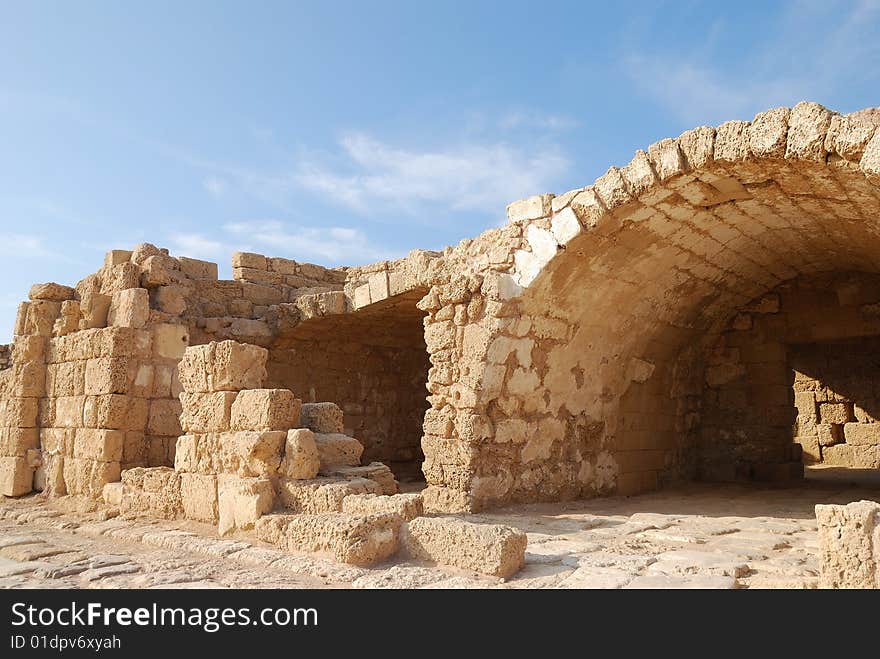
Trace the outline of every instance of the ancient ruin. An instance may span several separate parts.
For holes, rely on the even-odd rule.
[[[13,344],[0,351],[0,495],[70,497],[128,514],[216,523],[220,535],[244,531],[289,551],[325,552],[359,566],[383,560],[403,546],[413,555],[506,577],[521,567],[526,535],[512,528],[477,525],[424,513],[473,513],[508,504],[642,493],[681,481],[786,483],[803,478],[805,463],[880,470],[880,360],[880,181],[880,112],[874,109],[843,116],[810,102],[660,140],[584,188],[520,200],[507,207],[509,223],[439,252],[416,250],[403,259],[337,269],[248,252],[233,255],[233,280],[218,280],[218,265],[177,255],[149,244],[108,253],[102,268],[73,286],[37,283],[19,307]],[[824,511],[819,522],[843,528],[853,515]],[[880,552],[880,536],[872,532],[859,551]],[[827,583],[846,586],[872,578],[843,576]]]

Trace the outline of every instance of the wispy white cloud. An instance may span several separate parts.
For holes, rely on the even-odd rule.
[[[533,111],[518,110],[508,113],[501,118],[499,125],[502,130],[513,130],[523,128],[534,129],[544,131],[563,131],[572,129],[578,126],[579,122],[573,118],[562,114],[544,114]]]
[[[547,190],[555,179],[565,171],[570,163],[560,148],[552,145],[531,150],[505,143],[479,144],[465,144],[438,150],[420,150],[395,147],[363,133],[353,133],[339,141],[341,165],[334,166],[314,161],[303,162],[296,176],[298,184],[358,212],[380,211],[390,207],[415,213],[429,203],[436,210],[500,212],[511,200]]]
[[[236,244],[248,244],[247,248],[239,247],[239,249],[252,249],[281,256],[288,256],[296,260],[318,260],[325,263],[342,264],[361,264],[396,256],[392,251],[372,243],[362,230],[345,227],[302,227],[276,220],[252,220],[225,224],[223,230],[235,238]]]
[[[222,179],[216,176],[210,176],[203,180],[203,186],[213,197],[221,197],[227,189],[227,183]]]
[[[194,258],[210,260],[219,260],[232,251],[229,246],[218,240],[196,233],[172,233],[169,238],[169,248],[173,253]]]
[[[795,0],[784,7],[770,33],[773,40],[749,44],[738,61],[723,55],[713,56],[721,30],[717,24],[706,32],[706,38],[676,52],[637,49],[621,60],[624,70],[637,88],[689,124],[715,122],[733,118],[749,119],[758,111],[777,105],[792,104],[802,100],[821,100],[830,98],[854,77],[880,79],[880,70],[872,64],[880,60],[880,0],[863,0],[844,5],[808,0]]]

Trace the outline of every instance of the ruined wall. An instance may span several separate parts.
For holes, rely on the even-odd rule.
[[[10,367],[12,363],[12,344],[5,344],[0,346],[0,370],[6,369]]]
[[[600,492],[634,493],[655,487],[665,479],[694,475],[710,461],[690,429],[699,428],[704,371],[704,347],[712,346],[734,313],[790,279],[823,272],[850,271],[878,272],[880,247],[876,223],[880,215],[880,139],[874,121],[837,115],[813,103],[761,112],[752,122],[731,121],[714,128],[703,126],[639,151],[627,166],[611,168],[591,186],[557,196],[540,194],[509,206],[509,225],[463,243],[445,258],[453,280],[435,287],[421,304],[429,313],[425,335],[432,360],[430,409],[425,422],[427,505],[443,509],[472,510],[509,501],[567,497]],[[795,470],[790,438],[781,435],[751,454],[750,476]]]

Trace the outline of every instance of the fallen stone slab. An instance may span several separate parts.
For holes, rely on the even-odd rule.
[[[398,547],[398,538],[401,521],[398,516],[385,514],[369,515],[351,515],[344,513],[327,513],[315,515],[266,515],[256,522],[255,527],[258,538],[288,551],[296,551],[331,555],[336,561],[360,566],[371,565],[381,561],[395,553]]]
[[[508,578],[522,568],[525,562],[526,534],[518,529],[496,524],[480,524],[468,522],[455,518],[440,518],[418,517],[408,523],[404,538],[404,544],[409,554],[414,557],[499,577]]]
[[[665,552],[657,556],[657,561],[648,567],[648,574],[680,575],[701,574],[719,576],[740,577],[745,575],[750,571],[747,561],[744,557],[724,552],[700,551],[691,551],[683,550]]]
[[[363,514],[384,513],[395,514],[405,521],[409,521],[424,514],[422,496],[416,492],[406,494],[385,495],[367,494],[353,494],[345,497],[342,502],[342,512],[354,514]]]

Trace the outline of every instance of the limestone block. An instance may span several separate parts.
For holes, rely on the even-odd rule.
[[[404,538],[405,547],[413,557],[505,578],[511,576],[524,566],[527,535],[520,530],[507,526],[492,524],[476,524],[453,518],[436,518],[418,517],[408,523]]]
[[[217,477],[213,475],[182,473],[180,477],[181,481],[181,496],[184,515],[187,519],[208,522],[214,524],[218,522],[218,500]]]
[[[26,458],[22,457],[13,457],[5,456],[0,458],[0,492],[3,496],[14,497],[23,495],[32,491],[33,477],[33,468],[30,467]]]
[[[185,472],[209,474],[235,474],[241,477],[253,477],[274,476],[278,472],[287,435],[285,431],[254,432],[249,431],[242,432],[212,433],[197,435],[183,435],[176,440],[175,466],[178,471]]]
[[[85,390],[85,380],[86,362],[82,360],[46,365],[46,395],[52,397],[83,395]]]
[[[843,428],[845,440],[847,444],[856,445],[880,445],[880,424],[876,423],[846,423]]]
[[[269,351],[261,347],[227,340],[187,348],[179,365],[179,378],[186,392],[236,391],[260,388],[266,376],[266,363]]]
[[[67,494],[63,474],[63,466],[65,457],[61,455],[51,454],[44,451],[42,458],[42,463],[34,472],[34,489],[55,496],[62,496]]]
[[[83,426],[84,416],[84,410],[86,397],[82,396],[70,396],[68,397],[59,397],[55,399],[55,426],[62,428],[79,428]]]
[[[554,195],[550,194],[544,194],[540,195],[534,195],[527,198],[516,201],[507,206],[507,216],[509,222],[517,222],[538,219],[547,216],[551,211],[551,203]]]
[[[152,343],[154,355],[161,358],[168,359],[181,359],[185,351],[189,344],[189,329],[184,325],[163,323],[155,325],[152,329]]]
[[[232,254],[232,268],[250,268],[260,270],[268,270],[268,262],[265,256],[253,253],[237,252]]]
[[[8,398],[0,398],[0,427],[13,428],[32,428],[36,427],[38,408],[38,399],[34,397],[25,398],[14,397]]]
[[[101,497],[104,485],[110,482],[120,481],[120,462],[102,462],[85,458],[65,457],[63,464],[63,473],[66,490],[68,494],[80,494],[96,499]]]
[[[125,468],[137,466],[146,466],[147,462],[147,453],[148,449],[147,442],[145,435],[142,431],[126,431],[123,447],[123,456],[122,463]],[[147,420],[145,416],[144,422]]]
[[[556,241],[560,245],[566,245],[573,239],[582,233],[583,229],[574,211],[570,207],[554,215],[551,221],[551,231]]]
[[[381,462],[374,462],[363,466],[343,466],[337,465],[322,470],[321,473],[328,476],[336,476],[348,479],[355,479],[364,478],[374,481],[379,485],[381,494],[386,495],[393,495],[398,493],[398,484],[390,468]]]
[[[113,293],[108,314],[108,325],[122,327],[143,328],[149,318],[149,294],[146,288],[130,288],[122,290]]]
[[[424,514],[422,495],[417,493],[408,493],[395,495],[355,494],[349,495],[344,498],[342,504],[342,512],[353,514],[372,514],[376,513],[395,514],[405,521],[409,521]]]
[[[116,292],[139,287],[140,283],[140,268],[132,262],[124,262],[102,270],[101,286],[98,292],[104,295],[112,295]]]
[[[297,399],[291,391],[286,389],[247,389],[239,392],[231,410],[231,425],[233,430],[285,430],[298,426],[300,421],[300,411],[301,401]]]
[[[216,263],[185,257],[176,257],[180,264],[181,271],[187,276],[193,279],[214,280],[218,280],[218,266]]]
[[[71,429],[55,428],[39,428],[39,446],[46,452],[56,454],[72,455],[75,435],[75,430]]]
[[[43,431],[33,427],[24,428],[20,427],[0,427],[0,455],[10,457],[25,457],[28,451],[40,447],[40,438]]]
[[[31,361],[23,363],[16,363],[9,369],[5,371],[6,377],[11,378],[7,392],[8,395],[22,397],[39,397],[45,395],[45,366],[41,362]]]
[[[102,462],[120,462],[122,458],[125,432],[118,430],[83,428],[75,429],[73,455],[77,458],[85,458]]]
[[[821,568],[819,586],[823,588],[877,588],[877,567],[872,536],[880,523],[880,503],[863,500],[845,505],[817,505],[815,509],[817,519]]]
[[[232,407],[239,393],[227,391],[208,393],[193,393],[181,392],[180,397],[182,408],[180,423],[183,431],[190,434],[196,433],[226,432],[230,429]]]
[[[43,362],[46,350],[46,338],[39,336],[16,336],[13,343],[12,356],[14,362],[19,363],[30,361]]]
[[[317,403],[302,403],[300,413],[300,423],[302,427],[307,428],[317,433],[342,433],[344,428],[343,421],[343,412],[335,403],[329,402],[319,402]]]
[[[254,523],[263,515],[271,511],[274,500],[274,494],[271,482],[268,478],[246,478],[225,477],[218,479],[218,531],[222,536],[235,529],[245,529],[253,527]]]
[[[396,515],[350,515],[343,513],[328,513],[317,515],[273,515],[262,518],[257,524],[255,529],[259,538],[277,545],[286,550],[318,553],[328,555],[338,562],[364,566],[376,564],[397,552],[400,520]]]
[[[368,278],[368,282],[370,294],[370,299],[373,304],[389,297],[390,292],[388,275],[387,271],[375,272]]]
[[[112,250],[105,253],[104,267],[110,268],[121,264],[129,262],[132,256],[132,252],[128,250]]]
[[[355,309],[359,309],[363,307],[368,306],[371,302],[370,288],[369,283],[365,283],[354,289],[352,302]]]
[[[32,300],[45,300],[61,302],[75,299],[76,292],[73,288],[55,283],[45,283],[41,284],[35,284],[30,288],[29,297]]]
[[[165,436],[180,436],[182,432],[179,419],[182,411],[180,401],[173,399],[153,399],[150,404],[150,410],[147,428],[149,434]]]
[[[852,420],[852,406],[844,403],[826,403],[824,402],[819,404],[819,415],[821,423],[826,424],[844,424]]]
[[[86,364],[84,390],[86,395],[123,394],[129,393],[129,382],[130,366],[135,367],[136,363],[128,357],[97,357],[87,360]]]
[[[78,333],[72,336],[78,337],[83,334],[83,339],[87,340],[85,347],[87,354],[70,358],[114,357],[130,357],[135,356],[140,357],[149,354],[151,349],[151,333],[145,330],[132,328],[108,327]]]
[[[120,506],[122,503],[124,486],[122,482],[116,482],[112,483],[107,483],[102,490],[102,496],[104,503],[110,506]]]
[[[158,254],[147,257],[141,265],[141,272],[140,283],[145,288],[154,288],[167,285],[180,278],[176,271],[180,268],[177,260],[169,256]]]
[[[134,431],[143,431],[146,427],[151,403],[146,399],[116,394],[89,396],[85,398],[83,414],[83,425],[88,428],[101,428]]]
[[[60,316],[61,302],[46,300],[34,300],[27,305],[26,310],[26,315],[23,330],[20,334],[36,335],[48,337],[53,335],[55,321]]]
[[[123,487],[120,511],[127,515],[145,515],[162,519],[177,519],[183,515],[183,505],[181,497],[181,476],[169,467],[151,467],[147,468],[137,467],[122,472],[121,478]]]
[[[282,462],[279,471],[279,475],[294,479],[311,479],[318,475],[320,467],[320,459],[313,432],[306,428],[288,430]]]
[[[825,158],[826,152],[824,145],[827,131],[830,126],[832,114],[829,110],[816,103],[808,102],[801,102],[794,106],[791,111],[788,122],[789,126],[785,156],[786,159],[819,160]]]
[[[78,330],[80,326],[81,314],[80,303],[75,300],[62,301],[59,318],[55,322],[53,328],[53,336],[65,336]]]
[[[381,494],[381,489],[375,481],[361,478],[350,479],[327,477],[321,477],[308,480],[279,478],[279,487],[278,494],[281,504],[286,508],[296,513],[314,514],[341,511],[344,497],[354,494]]]
[[[356,466],[360,464],[360,459],[363,452],[363,445],[355,439],[339,433],[315,433],[315,441],[320,457],[321,470],[339,465]]]
[[[138,265],[143,265],[150,256],[168,256],[168,250],[160,248],[150,243],[141,243],[134,248],[131,254],[131,262]]]
[[[860,168],[873,182],[880,183],[880,129],[878,129],[867,144],[863,155],[860,161]]]

